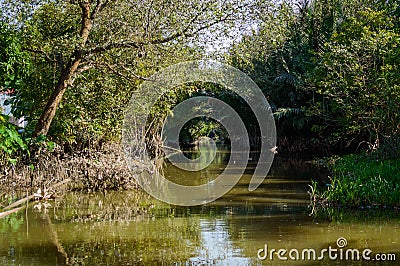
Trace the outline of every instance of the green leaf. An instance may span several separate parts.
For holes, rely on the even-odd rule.
[[[55,147],[55,143],[53,142],[49,142],[51,141],[47,142],[47,147],[46,145],[47,149],[51,152],[54,151]]]
[[[9,158],[8,160],[11,164],[16,165],[17,163],[17,159]]]
[[[46,141],[47,140],[47,136],[43,134],[41,134],[36,138],[35,142],[38,143],[42,143]]]

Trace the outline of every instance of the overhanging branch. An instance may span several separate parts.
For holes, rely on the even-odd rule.
[[[141,42],[126,41],[122,41],[122,42],[109,43],[102,46],[100,46],[84,51],[85,56],[86,55],[89,55],[103,52],[108,51],[113,49],[124,48],[135,48],[137,49],[145,45]]]
[[[31,53],[39,54],[43,56],[48,60],[51,62],[57,62],[57,60],[53,58],[51,58],[49,54],[42,50],[33,49],[29,48],[23,48],[22,47],[23,51],[33,52]]]
[[[151,45],[162,44],[170,42],[170,41],[175,40],[181,37],[193,37],[203,30],[208,29],[218,24],[229,20],[232,15],[230,12],[223,17],[215,20],[195,29],[191,30],[193,25],[201,14],[200,12],[194,16],[189,22],[183,30],[174,33],[166,37],[160,38],[156,38],[145,42],[141,41],[124,40],[119,42],[110,42],[104,45],[92,48],[85,51],[84,52],[85,55],[90,55],[104,52],[109,51],[114,49],[125,48],[131,48],[138,49],[144,46]],[[242,8],[246,6],[246,5],[239,7]]]
[[[100,68],[105,68],[109,70],[113,73],[131,82],[133,82],[136,80],[148,80],[148,79],[139,75],[138,75],[135,73],[130,69],[124,66],[116,64],[114,65],[110,65],[109,63],[105,62],[93,62],[94,63],[90,63]],[[119,67],[129,73],[127,74],[123,73],[117,70]],[[134,78],[130,77],[133,76]]]

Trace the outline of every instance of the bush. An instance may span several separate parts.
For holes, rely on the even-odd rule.
[[[10,161],[15,163],[15,160],[11,158],[16,152],[21,151],[28,151],[28,146],[24,140],[18,132],[16,126],[8,122],[9,117],[5,115],[0,114],[0,154],[3,153],[3,158],[5,154],[5,157]]]

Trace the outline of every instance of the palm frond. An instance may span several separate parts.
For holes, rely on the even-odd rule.
[[[274,112],[274,116],[276,120],[280,120],[284,118],[288,118],[293,116],[297,116],[303,113],[303,110],[300,108],[289,107],[287,108],[279,108]]]
[[[296,78],[292,74],[285,72],[284,72],[275,78],[273,82],[276,83],[284,83],[288,84],[292,86],[295,86]]]

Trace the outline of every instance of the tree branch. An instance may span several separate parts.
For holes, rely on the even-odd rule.
[[[86,65],[84,65],[80,68],[77,69],[73,75],[70,80],[69,85],[72,85],[75,81],[76,78],[84,72],[95,67],[95,65],[94,65],[90,63]]]
[[[223,17],[215,20],[190,32],[190,29],[196,21],[202,12],[206,11],[205,7],[201,12],[197,13],[189,22],[183,30],[175,33],[171,35],[164,38],[158,38],[145,42],[138,42],[127,40],[119,42],[108,43],[102,46],[97,47],[87,50],[83,52],[85,55],[89,55],[103,52],[108,51],[113,49],[124,48],[133,48],[138,49],[144,46],[152,44],[152,45],[157,44],[161,44],[169,42],[176,39],[180,37],[193,37],[200,32],[213,26],[219,23],[227,21],[232,15],[230,12]],[[247,5],[243,5],[241,8],[245,7]]]
[[[119,67],[121,67],[121,68],[128,72],[132,75],[137,79],[142,80],[149,80],[149,79],[138,75],[131,70],[127,68],[123,65]]]
[[[53,58],[51,58],[49,54],[41,50],[32,49],[28,48],[23,48],[24,51],[26,51],[42,55],[51,62],[57,62],[57,60]]]
[[[145,45],[144,44],[143,42],[126,41],[122,41],[122,42],[113,43],[109,43],[105,45],[97,47],[84,51],[85,56],[86,55],[89,55],[97,53],[99,53],[107,51],[114,49],[121,48],[135,48],[137,49]]]
[[[79,6],[80,6],[82,11],[81,18],[82,18],[81,23],[80,37],[82,38],[81,43],[81,47],[83,48],[86,44],[87,40],[89,36],[90,31],[93,25],[92,23],[91,16],[90,3],[84,2],[79,2]],[[98,0],[100,1],[102,0]]]
[[[97,14],[103,9],[104,5],[103,1],[101,0],[97,0],[96,3],[96,5],[90,16],[92,20],[94,20]]]
[[[118,76],[119,76],[131,82],[134,82],[136,78],[136,80],[148,80],[147,78],[140,76],[136,74],[131,70],[121,65],[113,65],[113,66],[105,62],[99,63],[101,62],[96,62],[92,64],[94,64],[100,67],[104,67],[108,69]],[[127,75],[115,69],[116,68],[121,68],[128,72],[129,72],[130,75],[134,76],[135,79],[133,79]]]

